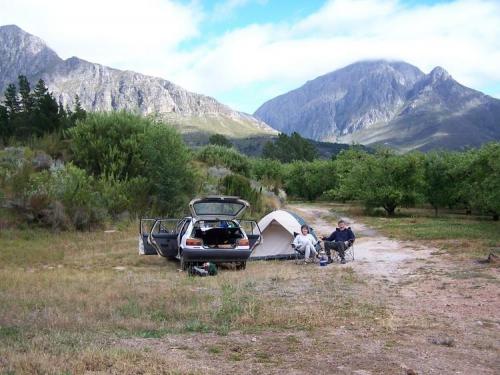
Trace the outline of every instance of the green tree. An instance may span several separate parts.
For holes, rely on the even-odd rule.
[[[152,123],[146,127],[144,141],[141,147],[140,158],[145,161],[144,175],[152,184],[152,192],[157,198],[155,203],[160,212],[173,214],[184,210],[199,185],[196,180],[196,177],[190,164],[191,156],[179,133],[174,128],[162,123]]]
[[[72,142],[73,157],[78,166],[82,167],[95,176],[101,176],[112,177],[122,180],[127,178],[142,175],[146,161],[142,157],[146,129],[151,125],[151,120],[125,112],[113,112],[111,113],[94,113],[69,131]]]
[[[248,214],[258,213],[262,211],[263,206],[262,197],[259,191],[254,189],[251,185],[250,180],[244,176],[236,174],[231,174],[223,177],[222,184],[225,189],[225,194],[233,196],[238,196],[246,200],[250,203],[250,209]]]
[[[424,195],[427,202],[434,208],[436,217],[439,208],[452,206],[456,203],[457,189],[459,189],[458,183],[455,179],[453,172],[454,164],[458,159],[454,157],[454,153],[439,151],[437,152],[430,152],[425,155],[423,164],[424,172]]]
[[[33,107],[34,99],[33,101],[33,96],[31,92],[30,84],[27,79],[25,75],[19,75],[18,79],[19,83],[20,104],[21,104],[23,112],[26,114],[31,114]]]
[[[0,139],[2,139],[3,143],[6,144],[8,139],[12,134],[10,126],[9,118],[7,109],[4,105],[0,105]]]
[[[34,90],[33,97],[35,113],[33,125],[33,132],[37,135],[41,135],[48,132],[52,132],[61,129],[61,115],[59,111],[59,105],[47,88],[44,81],[40,78]]]
[[[72,121],[73,125],[78,121],[80,120],[84,120],[86,117],[87,113],[83,108],[81,104],[80,99],[78,95],[75,95],[74,101],[74,105],[73,110],[70,116],[70,117]]]
[[[352,171],[364,164],[365,161],[369,158],[370,154],[358,147],[353,147],[342,151],[334,158],[334,168],[338,174],[339,184],[333,192],[333,197],[342,201],[353,200],[359,199],[363,185],[359,185],[356,180],[355,176],[351,176]]]
[[[499,220],[500,208],[500,142],[494,142],[485,145],[475,152],[469,168],[469,177],[467,181],[471,193],[470,198],[472,207],[477,209],[481,212],[491,214],[495,221]]]
[[[252,160],[251,165],[252,172],[252,176],[258,180],[263,184],[268,187],[272,188],[275,193],[277,193],[279,189],[283,187],[285,174],[285,167],[280,161],[272,159],[266,159],[258,158]]]
[[[269,141],[264,145],[263,154],[263,158],[275,159],[287,163],[295,161],[312,161],[318,156],[317,151],[313,144],[309,141],[301,137],[298,133],[294,132],[291,136],[281,133],[275,141]]]
[[[216,145],[230,148],[234,146],[232,144],[224,135],[220,134],[214,134],[209,137],[209,144],[214,145]]]
[[[285,176],[285,188],[287,193],[293,196],[309,200],[313,200],[319,197],[324,193],[329,190],[336,188],[337,184],[337,176],[334,162],[327,160],[317,160],[313,162],[307,162],[297,161],[288,165]]]
[[[383,207],[387,214],[392,216],[398,206],[414,204],[421,199],[421,195],[423,178],[422,158],[420,154],[414,153],[403,155],[397,155],[388,150],[379,150],[377,153],[364,155],[362,160],[358,163],[353,164],[349,173],[342,176],[340,183],[342,191],[352,191],[356,192],[356,198],[362,200],[367,207]]]
[[[4,103],[8,113],[10,119],[12,119],[15,115],[19,113],[21,108],[20,102],[18,96],[17,89],[15,85],[16,84],[9,84],[4,94],[5,98]]]

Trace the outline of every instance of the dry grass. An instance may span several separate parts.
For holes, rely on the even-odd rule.
[[[86,371],[103,371],[126,372],[138,365],[154,373],[157,365],[167,363],[153,354],[135,350],[113,350],[115,340],[138,338],[161,338],[172,334],[211,333],[222,335],[237,331],[246,334],[286,331],[310,331],[327,324],[344,325],[347,319],[359,321],[360,325],[379,324],[388,313],[378,302],[358,301],[352,297],[356,290],[363,285],[350,268],[337,272],[315,272],[315,266],[302,267],[291,262],[251,262],[245,272],[224,270],[215,278],[191,278],[177,270],[178,264],[153,256],[139,256],[136,252],[137,239],[134,226],[118,233],[68,233],[54,234],[43,231],[15,231],[3,232],[0,237],[0,353],[0,369],[4,371],[54,373],[78,373]],[[177,368],[171,362],[162,369]],[[259,360],[263,362],[269,360],[262,353]]]
[[[496,339],[497,320],[490,323],[477,312],[472,322],[481,319],[485,331],[474,336],[467,356],[463,355],[459,327],[453,331],[458,339],[454,351],[443,355],[441,345],[429,348],[428,336],[436,330],[447,330],[451,324],[440,308],[428,309],[403,296],[417,293],[424,282],[431,284],[423,294],[443,293],[429,300],[438,303],[458,283],[493,285],[482,269],[441,271],[430,277],[424,271],[415,273],[418,282],[393,284],[358,274],[353,268],[333,265],[325,269],[314,265],[297,265],[292,262],[250,262],[245,271],[222,270],[217,277],[193,278],[177,270],[178,264],[155,256],[138,256],[137,251],[136,224],[117,232],[65,233],[56,234],[40,230],[12,230],[0,232],[0,374],[25,373],[75,374],[86,373],[144,374],[267,373],[352,373],[356,370],[369,370],[374,374],[401,374],[401,362],[418,367],[424,365],[419,359],[419,350],[432,350],[436,360],[427,367],[450,369],[457,360],[465,359],[475,366],[484,363],[491,367],[491,354],[497,350]],[[434,278],[447,277],[447,289],[432,286]],[[414,343],[421,346],[416,353],[412,352]],[[442,281],[436,280],[436,286],[444,285]]]

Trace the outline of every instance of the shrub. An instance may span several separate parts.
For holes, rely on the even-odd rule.
[[[224,135],[220,134],[214,134],[209,137],[209,144],[214,145],[216,145],[230,148],[234,146],[232,144]]]
[[[246,200],[250,203],[250,210],[249,214],[259,213],[263,211],[263,204],[262,197],[259,191],[255,190],[251,185],[251,181],[247,178],[241,175],[235,174],[231,174],[223,178],[222,183],[225,189],[225,194],[233,196],[238,196]]]
[[[75,163],[89,172],[96,178],[103,179],[101,186],[106,196],[117,193],[117,202],[109,207],[114,212],[126,206],[140,209],[140,204],[149,204],[149,211],[158,211],[162,214],[172,214],[184,208],[188,199],[194,192],[196,184],[192,169],[188,167],[191,157],[179,134],[171,127],[148,118],[124,112],[114,112],[112,113],[96,113],[88,115],[84,120],[78,122],[75,128],[70,130],[70,134],[73,139],[72,149]],[[105,180],[112,185],[111,190],[116,189],[114,193],[106,192]],[[140,198],[136,199],[132,194],[131,187],[135,189],[134,194],[139,192]],[[152,199],[147,199],[148,194]]]
[[[201,149],[196,155],[196,159],[205,163],[209,166],[224,166],[236,173],[249,177],[251,165],[249,159],[235,150],[225,147],[213,145],[209,145]]]
[[[155,204],[160,213],[169,214],[178,213],[185,210],[187,204],[195,192],[198,185],[197,175],[194,171],[194,167],[191,162],[191,156],[180,135],[172,128],[160,123],[155,123],[150,125],[144,137],[144,141],[142,149],[142,156],[145,161],[145,166],[143,174],[152,186],[151,192],[156,198]]]
[[[286,167],[282,163],[277,160],[267,159],[253,159],[251,164],[252,176],[254,177],[266,186],[272,188],[275,192],[282,187],[285,175]]]
[[[107,216],[107,210],[102,201],[100,193],[96,191],[94,178],[81,169],[71,164],[60,168],[33,174],[26,192],[26,197],[35,219],[45,224],[65,227],[68,222],[76,229],[89,229],[93,226],[102,224]]]
[[[152,123],[149,119],[126,112],[112,112],[108,113],[91,113],[86,119],[78,122],[76,126],[68,131],[72,141],[71,148],[75,164],[97,177],[102,175],[115,177],[120,180],[141,175],[146,161],[142,158],[143,154],[144,138],[146,130]]]

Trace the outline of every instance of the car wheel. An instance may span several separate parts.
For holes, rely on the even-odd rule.
[[[240,262],[236,264],[236,269],[238,270],[242,270],[246,269],[246,261],[242,262]]]
[[[190,264],[187,262],[185,260],[182,254],[180,257],[180,268],[184,271],[186,271],[188,268]]]

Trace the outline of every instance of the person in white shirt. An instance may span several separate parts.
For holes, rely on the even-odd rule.
[[[301,233],[297,235],[294,239],[293,244],[297,249],[304,252],[305,256],[306,263],[312,254],[313,259],[317,256],[317,252],[314,246],[317,241],[309,232],[309,229],[307,225],[301,225]]]

